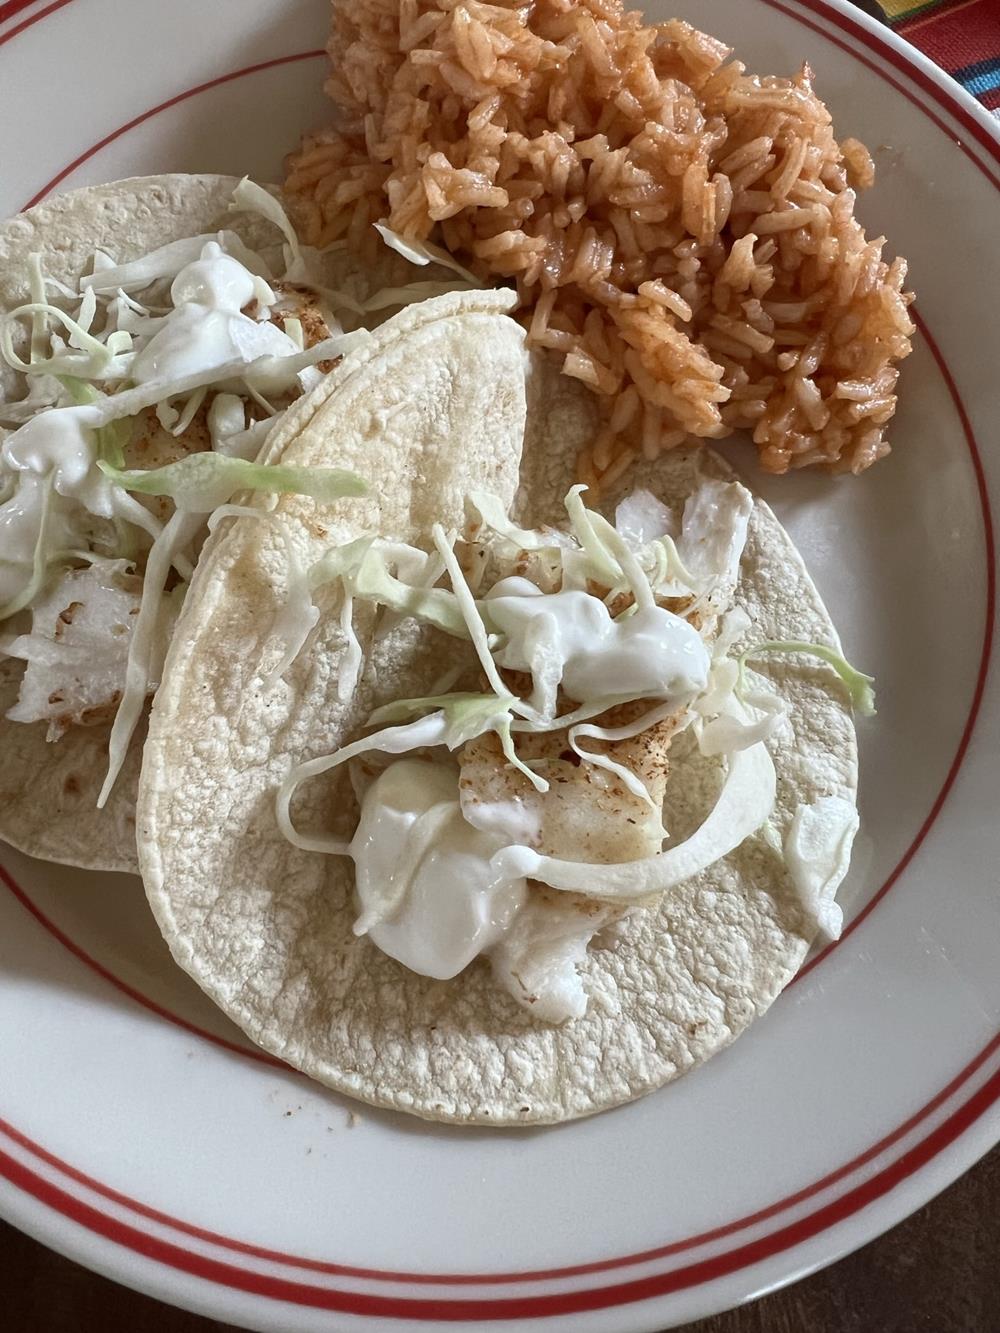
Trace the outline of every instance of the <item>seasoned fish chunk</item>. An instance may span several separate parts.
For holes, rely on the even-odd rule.
[[[579,747],[608,757],[631,771],[650,793],[648,802],[628,789],[621,776],[582,760],[570,744],[567,730],[516,735],[517,755],[550,784],[547,794],[538,792],[525,774],[507,763],[496,735],[491,732],[465,744],[459,753],[461,803],[466,820],[478,827],[502,832],[546,855],[581,861],[613,863],[643,858],[659,852],[664,835],[660,814],[666,787],[669,743],[682,718],[678,713],[637,736],[618,742],[586,737]],[[639,701],[609,710],[594,722],[605,728],[623,727],[655,708],[655,703]]]

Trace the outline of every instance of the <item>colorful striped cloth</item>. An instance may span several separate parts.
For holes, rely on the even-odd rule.
[[[946,70],[1000,119],[1000,0],[878,0],[894,29]]]

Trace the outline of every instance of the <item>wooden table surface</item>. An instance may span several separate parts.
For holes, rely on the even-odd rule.
[[[936,1200],[868,1247],[802,1282],[741,1309],[687,1326],[688,1333],[919,1333],[996,1333],[1000,1328],[1000,1151],[999,1147]],[[230,1333],[232,1326],[179,1311],[116,1285],[52,1253],[11,1228],[0,1224],[0,1329],[5,1333]],[[330,1330],[339,1328],[332,1315]]]

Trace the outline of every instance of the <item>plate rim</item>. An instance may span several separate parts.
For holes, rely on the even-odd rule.
[[[861,13],[841,0],[793,0],[795,8],[781,0],[760,0],[765,4],[814,29],[827,38],[833,40],[884,80],[888,76],[882,67],[867,59],[852,46],[834,36],[823,20],[847,32],[867,49],[882,47],[883,53],[892,55],[891,64],[902,73],[916,77],[916,82],[932,93],[935,101],[972,133],[978,142],[1000,164],[1000,130],[986,112],[961,87],[924,57],[874,20]],[[961,1136],[977,1128],[982,1131],[981,1146],[975,1155],[985,1151],[1000,1133],[1000,1124],[990,1125],[986,1114],[1000,1099],[1000,1068],[967,1102],[950,1115],[948,1122],[955,1131],[924,1157],[906,1176],[914,1178],[933,1161],[938,1160],[938,1166],[947,1178],[940,1181],[938,1188],[942,1188],[965,1168],[961,1165],[951,1176],[948,1172],[948,1158],[940,1159],[940,1154],[956,1143]],[[38,193],[40,198],[74,169],[113,139],[125,133],[136,125],[183,99],[237,77],[282,64],[315,57],[319,52],[302,52],[253,65],[197,86],[151,109],[120,128],[73,162]],[[33,12],[14,28],[0,33],[0,46],[48,15],[70,4],[73,0],[55,0],[55,2]],[[621,1260],[602,1261],[597,1264],[552,1271],[561,1275],[600,1270],[639,1261],[634,1255]],[[34,0],[12,0],[0,6],[0,23],[30,8]],[[959,140],[956,145],[1000,190],[1000,181],[969,146]],[[927,109],[926,105],[889,76],[888,81],[948,133],[948,127]],[[1000,1045],[999,1033],[970,1064],[979,1068]],[[844,1253],[869,1239],[884,1228],[877,1224],[873,1230],[839,1252]],[[389,1279],[397,1282],[429,1280],[427,1275],[399,1274]],[[792,1270],[775,1285],[783,1285],[803,1274]],[[651,1292],[647,1295],[633,1295],[630,1300],[641,1300],[666,1293]],[[832,1254],[811,1267],[818,1267],[840,1256]],[[492,1275],[483,1280],[493,1283],[505,1280],[503,1276]],[[802,10],[817,16],[820,22],[812,22],[803,16]],[[877,895],[866,907],[864,915],[873,908],[881,895]],[[14,1161],[0,1151],[0,1165]],[[119,1269],[114,1269],[114,1276],[120,1280],[130,1281],[128,1276],[122,1278]],[[778,1253],[790,1252],[798,1242],[794,1241]],[[947,1089],[932,1100],[935,1104],[947,1094]],[[927,1142],[936,1141],[937,1129],[928,1138]],[[4,1198],[0,1195],[0,1213],[4,1212]],[[529,1275],[521,1274],[512,1276],[523,1281]],[[620,1285],[612,1290],[623,1291],[629,1284]],[[35,1176],[36,1180],[48,1188],[43,1178]],[[750,1265],[744,1264],[734,1271],[733,1275]],[[583,1295],[590,1295],[600,1289],[590,1289]],[[966,1071],[962,1071],[953,1084],[962,1078]],[[618,1307],[623,1301],[607,1302]],[[229,1283],[215,1283],[228,1289]],[[117,1248],[121,1242],[111,1242]],[[14,1162],[15,1171],[21,1168]],[[994,565],[990,560],[990,574]],[[404,1313],[403,1318],[414,1317]],[[140,1254],[149,1252],[139,1249]],[[584,1309],[595,1308],[588,1305]]]

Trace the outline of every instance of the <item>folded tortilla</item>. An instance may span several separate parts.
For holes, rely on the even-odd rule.
[[[47,277],[72,285],[89,270],[95,250],[102,250],[123,264],[172,241],[225,228],[234,231],[277,272],[282,271],[281,237],[273,225],[257,215],[231,212],[228,205],[239,178],[219,175],[174,174],[134,178],[57,195],[0,225],[0,313],[30,301],[28,255],[38,252]],[[136,731],[124,766],[105,809],[97,810],[96,803],[107,768],[110,721],[73,726],[55,742],[46,740],[47,722],[18,723],[5,716],[17,699],[24,666],[19,660],[0,658],[0,838],[33,856],[93,869],[136,871],[134,812],[144,725]],[[285,426],[291,431],[306,421],[325,396],[322,384],[313,393],[295,402]],[[354,265],[339,252],[326,262],[331,285],[337,285]],[[15,388],[16,374],[0,365],[0,391],[9,396]]]
[[[590,951],[583,971],[591,1000],[585,1017],[555,1027],[534,1019],[496,984],[484,959],[445,983],[412,973],[351,931],[356,915],[351,861],[294,849],[276,827],[274,793],[292,766],[353,740],[375,705],[431,692],[463,646],[414,621],[377,621],[370,605],[355,606],[354,626],[364,652],[364,673],[351,699],[338,699],[338,666],[346,644],[335,585],[319,590],[319,626],[282,680],[267,689],[265,679],[282,651],[276,639],[296,564],[302,569],[335,544],[372,532],[427,546],[431,523],[460,526],[464,494],[485,489],[515,503],[516,520],[528,526],[558,519],[578,449],[594,427],[589,396],[539,362],[530,376],[526,410],[521,345],[512,322],[487,311],[490,294],[476,293],[418,307],[406,337],[346,359],[323,408],[283,452],[285,462],[353,467],[377,483],[372,499],[318,509],[310,500],[282,496],[272,519],[238,519],[202,564],[171,649],[145,749],[138,814],[140,862],[151,907],[176,959],[256,1043],[330,1087],[373,1104],[454,1123],[507,1125],[563,1121],[627,1102],[704,1062],[764,1011],[799,967],[818,928],[815,914],[802,900],[776,847],[798,806],[828,795],[856,799],[856,744],[847,699],[833,673],[804,659],[776,659],[760,671],[789,704],[788,730],[773,748],[779,787],[772,828],[625,922]],[[833,626],[792,543],[767,506],[756,503],[736,600],[753,619],[752,641],[783,638],[839,644]],[[721,778],[718,761],[702,758],[686,735],[674,744],[665,823],[678,839],[691,832],[713,803]],[[632,471],[619,493],[645,485],[678,514],[701,469],[728,476],[726,465],[703,451],[673,454]],[[304,785],[295,813],[297,827],[350,833],[356,808],[347,776],[340,769]],[[524,465],[517,464],[527,409]],[[610,514],[619,495],[601,497]]]

